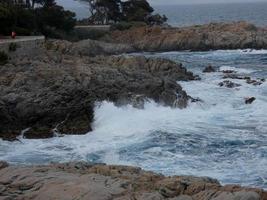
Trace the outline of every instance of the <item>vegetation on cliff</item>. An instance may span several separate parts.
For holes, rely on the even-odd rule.
[[[162,16],[158,14],[153,14],[154,10],[149,3],[145,0],[130,0],[126,1],[116,0],[81,0],[89,3],[89,9],[90,13],[89,24],[111,24],[136,22],[143,22],[149,25],[156,25],[154,24],[161,25],[167,21],[167,17],[164,15]]]
[[[56,36],[60,32],[68,32],[72,30],[76,22],[75,13],[69,11],[65,11],[63,7],[57,5],[55,0],[28,0],[23,3],[19,4],[11,0],[0,0],[0,35],[9,35],[13,31],[20,35],[26,35],[43,34],[47,36]]]

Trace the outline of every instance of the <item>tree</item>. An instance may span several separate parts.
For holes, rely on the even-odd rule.
[[[122,2],[122,10],[123,16],[126,21],[146,21],[146,18],[148,18],[154,10],[146,0],[129,0],[125,2]]]
[[[15,17],[15,9],[10,9],[11,5],[8,5],[7,2],[0,2],[0,34],[10,34],[12,30],[11,30],[14,25],[16,21]]]
[[[47,35],[47,31],[53,29],[63,30],[67,32],[71,30],[72,30],[76,23],[75,15],[76,14],[70,11],[65,11],[63,7],[56,5],[51,1],[50,2],[46,2],[42,8],[37,8],[36,11],[36,17],[39,30],[44,34]]]
[[[126,1],[118,0],[81,0],[89,3],[89,10],[90,14],[89,23],[96,24],[107,24],[120,22],[124,21],[129,22],[137,21],[140,22],[144,22],[151,25],[155,25],[155,24],[159,25],[165,23],[167,20],[166,15],[162,16],[158,14],[153,15],[154,10],[146,0],[130,0]]]
[[[110,21],[117,23],[115,22],[120,21],[121,17],[121,10],[120,12],[121,1],[119,0],[82,0],[89,3],[89,8],[90,16],[89,21],[95,24],[106,24],[112,22]]]
[[[18,1],[8,0],[0,0],[0,34],[10,35],[11,31],[16,31],[20,35],[31,35],[37,33],[41,33],[47,36],[56,35],[53,33],[59,31],[64,32],[68,32],[73,29],[76,23],[75,13],[69,11],[65,11],[63,7],[56,5],[55,0],[31,0],[31,6],[23,6],[27,4],[18,4],[17,5]],[[35,8],[34,4],[38,4],[41,5]]]

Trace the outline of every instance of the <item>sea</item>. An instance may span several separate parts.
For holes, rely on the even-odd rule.
[[[261,26],[267,27],[267,2],[257,2],[253,3],[224,3],[202,4],[180,5],[154,5],[155,13],[165,14],[168,18],[168,24],[172,25],[177,27],[204,24],[214,22],[222,22],[243,21],[247,21],[255,24]],[[57,0],[58,4],[63,5],[67,9],[74,11],[76,14],[77,19],[88,18],[89,14],[89,7],[87,3],[82,1],[74,0]]]
[[[93,131],[85,135],[66,136],[47,139],[33,140],[26,139],[20,136],[19,141],[11,142],[0,140],[0,160],[5,160],[11,163],[27,165],[32,164],[47,164],[51,162],[86,161],[90,162],[136,166],[166,175],[183,175],[206,176],[218,179],[223,184],[237,184],[267,189],[267,81],[255,86],[247,83],[243,80],[224,79],[223,71],[230,70],[239,76],[248,76],[256,80],[267,79],[267,50],[259,50],[247,49],[245,50],[221,50],[202,52],[188,52],[190,51],[131,54],[126,56],[143,55],[149,57],[167,58],[184,65],[189,70],[200,76],[202,80],[186,82],[182,81],[177,82],[194,98],[200,98],[202,102],[190,103],[187,109],[176,109],[159,105],[152,101],[146,102],[144,109],[137,109],[130,106],[116,107],[113,103],[105,101],[95,105],[95,120],[93,126]],[[229,80],[241,85],[234,88],[219,87],[219,83],[225,80]],[[203,73],[202,70],[209,65],[216,67],[217,73]],[[252,104],[245,104],[245,99],[249,97],[257,98]],[[265,23],[264,17],[259,17],[258,24]],[[194,23],[200,23],[201,16]],[[178,18],[175,23],[183,23]],[[263,8],[257,4],[255,8]],[[220,14],[216,12],[218,19]],[[251,16],[250,20],[256,19]]]

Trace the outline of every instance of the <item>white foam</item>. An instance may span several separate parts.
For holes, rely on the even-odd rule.
[[[205,103],[191,103],[187,109],[180,110],[158,105],[152,101],[145,104],[145,109],[141,110],[128,106],[118,108],[109,102],[104,102],[95,108],[95,114],[94,131],[83,136],[69,136],[40,140],[31,140],[23,139],[19,142],[12,143],[0,140],[0,159],[15,163],[46,163],[52,161],[58,161],[63,162],[67,161],[80,160],[103,162],[110,164],[123,164],[139,166],[149,170],[160,172],[168,175],[179,174],[210,176],[218,179],[225,183],[236,183],[246,185],[254,185],[267,188],[267,184],[257,179],[266,179],[267,169],[262,166],[267,166],[267,131],[266,127],[267,121],[267,83],[257,86],[249,85],[243,80],[231,80],[242,85],[236,89],[231,89],[217,86],[222,80],[222,72],[201,74],[202,81],[179,82],[190,96],[201,98]],[[247,73],[251,71],[244,68],[222,66],[220,69],[233,69],[239,73]],[[244,97],[256,96],[256,101],[250,105],[244,104]]]

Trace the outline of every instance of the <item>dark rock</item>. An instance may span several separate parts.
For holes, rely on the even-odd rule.
[[[220,72],[226,73],[224,74],[229,74],[236,73],[236,71],[232,70],[223,70]]]
[[[91,124],[93,120],[93,110],[95,102],[107,100],[113,102],[118,105],[127,104],[131,104],[136,107],[142,108],[145,102],[150,99],[167,106],[175,106],[181,108],[185,108],[189,99],[188,95],[176,81],[181,80],[186,81],[195,79],[194,75],[186,70],[182,65],[165,59],[154,59],[156,58],[114,56],[106,57],[82,57],[47,52],[47,54],[31,58],[18,58],[11,61],[14,63],[7,68],[4,67],[0,68],[0,90],[1,94],[0,99],[0,138],[11,140],[15,140],[22,130],[29,128],[23,135],[27,138],[45,138],[52,137],[56,134],[85,134],[92,130]]]
[[[260,79],[259,81],[257,80],[253,80],[249,79],[245,82],[248,84],[251,84],[255,86],[258,86],[263,84],[263,83]]]
[[[206,67],[203,71],[203,73],[207,73],[216,72],[215,68],[210,65]]]
[[[255,97],[249,97],[245,99],[245,103],[247,104],[251,104],[257,99]]]
[[[8,163],[4,161],[0,161],[0,170],[5,168],[9,166],[9,164]]]
[[[237,79],[242,80],[245,78],[238,76],[240,75],[234,74],[230,74],[232,73],[228,74],[227,74],[223,76],[223,79]]]
[[[194,98],[190,96],[191,97],[189,97],[192,103],[201,102],[205,102],[203,100],[197,97],[198,98]]]
[[[229,81],[230,80],[226,80],[222,82],[221,81],[218,85],[221,87],[225,87],[230,88],[240,87],[242,85]]]

